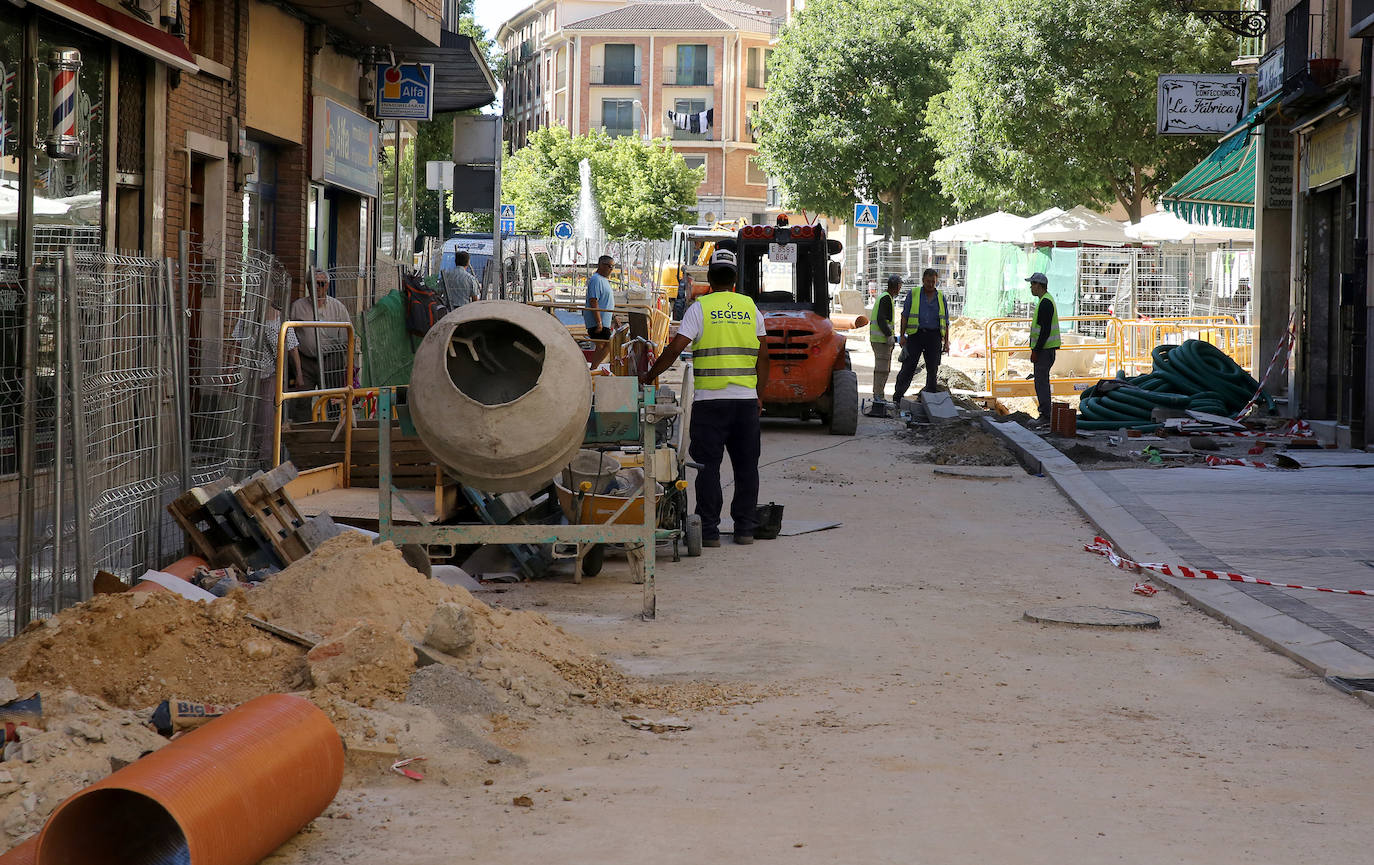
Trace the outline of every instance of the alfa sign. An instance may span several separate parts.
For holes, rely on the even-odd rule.
[[[1158,78],[1157,101],[1157,133],[1165,135],[1219,135],[1233,128],[1243,117],[1248,107],[1249,77],[1244,75],[1162,75]]]
[[[434,64],[411,63],[394,66],[383,64],[377,66],[377,86],[375,115],[377,119],[422,120],[432,120]]]

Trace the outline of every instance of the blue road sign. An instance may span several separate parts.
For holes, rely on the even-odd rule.
[[[865,228],[876,229],[878,226],[878,218],[879,208],[877,204],[863,203],[857,203],[854,208],[854,219],[853,223],[856,228]]]
[[[516,207],[512,204],[502,204],[500,208],[500,218],[504,220],[507,219],[514,219],[516,216]]]
[[[507,236],[512,235],[516,233],[516,220],[513,218],[501,218],[499,227],[502,235]]]
[[[553,236],[558,239],[565,240],[573,238],[573,227],[571,223],[567,221],[561,221],[554,226],[553,232]]]

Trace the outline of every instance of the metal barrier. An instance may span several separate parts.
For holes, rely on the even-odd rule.
[[[286,401],[296,399],[314,399],[320,397],[343,397],[344,403],[341,419],[344,436],[343,486],[350,486],[353,421],[353,402],[362,389],[353,387],[355,372],[355,335],[353,325],[347,322],[283,321],[279,329],[276,360],[274,396],[274,414],[272,465],[280,465],[283,415]],[[296,328],[324,328],[343,329],[347,331],[345,381],[343,387],[296,391],[285,391],[285,362],[288,331]],[[325,369],[321,363],[321,376]],[[376,393],[376,389],[367,389],[372,393]]]
[[[1146,374],[1152,370],[1153,360],[1151,353],[1156,346],[1164,344],[1176,345],[1190,339],[1196,339],[1214,344],[1251,374],[1255,374],[1254,346],[1258,335],[1258,325],[1240,324],[1233,315],[1202,316],[1125,320],[1121,321],[1123,348],[1122,368],[1130,375]]]
[[[1051,390],[1054,395],[1075,395],[1103,378],[1112,378],[1121,364],[1122,344],[1121,320],[1109,316],[1072,316],[1061,318],[1061,345],[1058,349],[1050,380]],[[993,397],[1033,397],[1035,393],[1031,373],[1029,337],[1031,318],[996,318],[985,324],[987,388]],[[1104,332],[1102,337],[1076,332],[1084,325],[1083,329]]]

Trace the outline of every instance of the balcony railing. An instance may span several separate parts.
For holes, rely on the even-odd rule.
[[[712,70],[702,67],[693,67],[680,69],[676,67],[664,67],[663,74],[663,85],[668,86],[714,86]]]
[[[783,16],[776,16],[770,22],[770,41],[775,41],[780,38],[787,22]]]
[[[641,84],[639,67],[613,67],[591,66],[591,84],[596,85],[619,86],[636,86]]]
[[[603,126],[604,129],[608,136],[613,138],[627,136],[638,136],[640,131],[632,127],[612,126]]]

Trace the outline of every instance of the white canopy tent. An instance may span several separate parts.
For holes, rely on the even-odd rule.
[[[1111,245],[1125,245],[1133,242],[1126,234],[1122,224],[1095,213],[1081,205],[1028,227],[1024,235],[1024,242],[1072,242]]]
[[[1025,218],[999,210],[993,213],[968,221],[940,228],[929,235],[929,240],[937,242],[997,242],[1020,243],[1029,221]]]
[[[1254,229],[1207,226],[1190,223],[1171,212],[1161,211],[1144,216],[1138,223],[1126,227],[1125,232],[1128,238],[1138,242],[1221,243],[1233,242],[1254,243]]]

